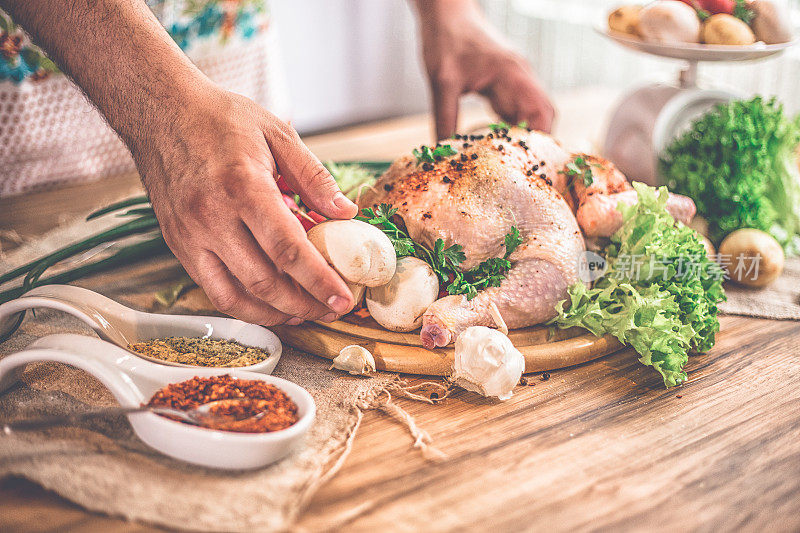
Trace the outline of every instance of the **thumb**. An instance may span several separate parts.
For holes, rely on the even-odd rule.
[[[359,212],[357,206],[343,195],[331,174],[302,141],[297,133],[290,125],[281,122],[265,129],[265,137],[279,172],[307,206],[326,217],[340,219],[351,219]]]

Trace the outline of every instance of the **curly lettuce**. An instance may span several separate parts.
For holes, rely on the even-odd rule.
[[[783,106],[774,99],[756,97],[750,100],[720,104],[695,121],[688,131],[676,138],[661,157],[659,170],[670,190],[689,196],[695,200],[698,210],[709,222],[709,237],[717,244],[729,233],[740,228],[756,228],[772,234],[784,247],[788,254],[800,253],[800,175],[796,151],[800,138],[800,117],[790,118],[784,114]]]
[[[713,346],[719,327],[717,304],[726,298],[722,287],[723,271],[716,263],[708,259],[705,249],[697,233],[671,217],[665,207],[669,193],[664,186],[657,190],[640,183],[633,183],[639,198],[638,203],[630,206],[619,204],[623,217],[623,225],[611,238],[611,242],[604,251],[608,271],[590,288],[580,281],[569,288],[569,297],[556,306],[558,314],[550,323],[562,328],[579,326],[599,336],[610,334],[639,352],[641,363],[652,367],[660,373],[667,388],[683,383],[687,378],[684,368],[690,350],[705,352]]]

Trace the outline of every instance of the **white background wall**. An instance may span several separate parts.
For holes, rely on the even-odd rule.
[[[427,109],[427,89],[420,65],[413,13],[405,0],[277,0],[272,3],[272,10],[277,27],[289,91],[293,104],[293,123],[300,132],[317,131],[341,125],[418,112]]]
[[[279,35],[293,108],[293,122],[301,132],[318,131],[342,125],[423,111],[428,105],[426,82],[420,65],[414,17],[406,0],[275,0],[272,7]],[[682,66],[682,62],[656,58],[627,50],[597,34],[593,27],[604,24],[608,10],[621,3],[646,2],[642,0],[480,0],[489,17],[529,59],[547,87],[556,92],[588,87],[602,87],[622,89],[653,80],[673,81]],[[701,78],[707,86],[729,86],[747,93],[778,94],[792,111],[800,111],[800,49],[799,45],[779,59],[735,64],[705,64],[701,66]],[[800,11],[800,0],[791,0],[796,17]]]

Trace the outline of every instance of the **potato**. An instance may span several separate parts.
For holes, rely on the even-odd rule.
[[[712,16],[705,21],[702,32],[703,42],[714,45],[749,45],[755,43],[755,35],[748,25],[741,20],[731,15],[725,13],[721,13]]]
[[[688,5],[678,0],[659,0],[644,7],[639,14],[638,32],[645,41],[667,43],[700,43],[701,25],[699,19],[694,9]]]
[[[639,14],[642,10],[642,6],[636,5],[626,5],[618,8],[611,12],[608,17],[608,26],[610,30],[616,32],[636,37],[639,37]]]
[[[751,23],[751,27],[758,41],[762,41],[767,44],[777,44],[791,41],[794,37],[791,22],[791,17],[786,5],[783,3],[770,0],[754,0],[748,3],[748,7],[754,12],[754,17]]]
[[[734,231],[725,238],[719,248],[719,258],[728,272],[732,280],[743,285],[753,287],[764,287],[779,277],[783,270],[785,257],[782,247],[772,236],[760,230],[747,228]]]

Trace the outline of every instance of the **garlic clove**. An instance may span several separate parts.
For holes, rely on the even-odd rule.
[[[524,370],[525,362],[524,357],[513,345],[508,337],[499,331],[483,326],[472,326],[461,333],[455,341],[455,358],[453,379],[459,386],[488,397],[496,397],[502,401],[511,397],[513,388],[517,385]]]
[[[346,371],[353,375],[365,375],[376,371],[376,367],[374,357],[368,350],[361,346],[357,345],[350,345],[343,348],[337,357],[333,359],[331,369],[335,368],[341,370]]]

